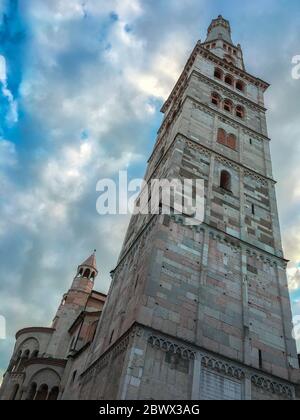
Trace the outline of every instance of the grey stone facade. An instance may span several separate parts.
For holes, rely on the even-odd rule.
[[[18,338],[13,361],[25,342],[33,353],[38,343],[43,353],[49,352],[56,361],[56,376],[48,370],[51,386],[58,387],[60,399],[133,400],[291,400],[298,398],[299,366],[295,342],[292,336],[292,319],[286,272],[287,263],[283,255],[267,127],[264,94],[269,85],[246,72],[241,47],[233,45],[229,22],[219,17],[210,25],[206,42],[198,42],[190,57],[182,74],[162,110],[165,115],[144,179],[203,179],[205,186],[205,219],[201,225],[187,226],[182,215],[138,215],[132,217],[117,265],[112,274],[112,283],[94,339],[85,348],[84,340],[66,361],[71,337],[78,336],[78,317],[86,303],[83,298],[82,278],[69,296],[71,305],[52,330],[38,331]],[[9,369],[2,388],[2,398],[11,398],[12,383],[20,380],[25,392],[34,374],[33,367],[43,374],[43,359],[26,365],[26,372]],[[92,310],[84,316],[86,325],[91,325]],[[46,377],[41,377],[37,384],[46,383]],[[13,377],[21,373],[23,378]]]
[[[88,367],[83,376],[80,398],[105,399],[294,399],[299,376],[299,367],[295,342],[292,336],[292,320],[286,273],[287,262],[283,256],[267,127],[264,94],[269,85],[246,72],[241,47],[232,45],[229,23],[221,17],[212,22],[206,42],[197,44],[179,80],[162,110],[165,115],[146,174],[146,181],[157,178],[205,179],[205,222],[199,226],[187,227],[182,216],[163,216],[139,215],[132,218],[118,263],[114,272],[108,300],[89,356]],[[230,189],[222,187],[220,180],[224,171],[230,178]],[[230,136],[231,144],[221,141],[220,132]],[[215,94],[218,99],[216,104],[212,99]]]

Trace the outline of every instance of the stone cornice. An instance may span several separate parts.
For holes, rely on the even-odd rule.
[[[270,379],[263,376],[256,375],[252,375],[251,380],[252,384],[256,386],[258,388],[260,388],[267,391],[271,393],[285,396],[290,399],[293,399],[294,394],[291,387],[288,385],[274,381]]]
[[[241,366],[234,362],[227,361],[221,356],[215,356],[203,353],[202,348],[197,351],[194,347],[179,344],[177,341],[173,340],[168,337],[160,335],[151,335],[148,339],[148,343],[153,347],[160,349],[162,351],[177,354],[184,359],[193,360],[197,359],[201,361],[201,366],[205,368],[235,379],[241,381],[248,375],[249,377],[249,370],[248,366]],[[251,381],[255,386],[263,389],[271,393],[279,395],[283,395],[290,399],[293,399],[293,391],[290,385],[274,379],[269,378],[260,374],[251,374]]]
[[[252,177],[257,180],[264,184],[268,181],[272,182],[274,185],[277,183],[275,180],[255,171],[252,169],[240,163],[221,154],[205,145],[199,143],[195,140],[179,132],[175,137],[173,142],[175,142],[178,138],[183,137],[185,141],[188,141],[192,145],[200,150],[210,153],[212,155],[216,156],[218,160],[224,162],[222,163],[227,163],[228,166],[233,166],[237,171],[238,167],[244,171],[244,175]]]
[[[257,109],[261,111],[266,112],[267,110],[266,108],[260,105],[246,97],[240,94],[239,93],[228,88],[215,79],[210,78],[194,69],[189,78],[189,81],[196,74],[197,78],[202,80],[207,84],[213,87],[215,87],[215,90],[219,92],[222,91],[226,96],[226,98],[228,98],[232,99],[237,98],[238,101],[244,105],[248,106],[253,109]]]
[[[241,381],[247,377],[250,378],[254,386],[264,389],[265,391],[279,395],[283,395],[293,400],[294,395],[292,386],[296,384],[284,380],[274,375],[265,374],[255,368],[251,367],[230,359],[221,355],[207,350],[192,343],[160,332],[154,329],[135,322],[120,339],[108,349],[91,365],[81,375],[84,384],[93,378],[94,374],[98,374],[119,354],[127,350],[131,338],[136,336],[141,337],[145,331],[145,340],[153,347],[165,352],[177,354],[182,358],[192,362],[196,359],[200,361],[202,367]]]
[[[156,348],[158,348],[166,352],[180,355],[183,359],[192,360],[196,359],[196,352],[192,349],[188,347],[180,345],[168,340],[169,339],[164,339],[155,335],[151,335],[148,339],[149,344]]]
[[[189,94],[187,94],[184,99],[181,105],[180,110],[184,104],[186,100],[190,100],[199,106],[201,106],[204,111],[213,115],[217,114],[225,121],[229,124],[235,127],[242,127],[244,131],[255,137],[260,139],[261,141],[265,140],[270,141],[270,138],[263,134],[256,131],[244,124],[239,120],[232,117],[228,114],[222,113],[218,108],[209,106],[206,104],[201,102]],[[161,125],[158,131],[158,139],[155,145],[155,149],[159,145],[165,133],[161,135],[165,126],[170,123],[174,123],[171,111],[168,116],[164,120]],[[179,116],[179,111],[176,115],[176,120]]]
[[[16,334],[16,340],[22,335],[30,333],[38,333],[49,334],[49,335],[54,333],[55,329],[54,328],[36,327],[30,327],[19,330]]]
[[[230,121],[232,125],[234,124],[241,127],[245,130],[252,133],[256,136],[260,137],[262,139],[270,141],[270,138],[263,134],[252,129],[246,125],[244,124],[239,120],[235,119],[230,116],[230,114],[220,112],[219,108],[215,107],[208,106],[207,104],[201,102],[195,98],[190,95],[185,96],[185,100],[189,99],[193,102],[199,106],[201,106],[213,115],[217,114],[218,115],[222,118],[228,120],[226,121]]]
[[[24,365],[26,367],[33,365],[41,365],[52,366],[65,367],[67,363],[67,360],[65,359],[45,358],[32,358],[25,362]]]
[[[287,264],[289,261],[281,257],[271,253],[255,245],[233,236],[224,231],[212,226],[205,222],[199,225],[186,226],[185,221],[185,216],[179,215],[170,215],[171,219],[176,223],[180,224],[190,229],[194,229],[198,231],[208,229],[210,234],[212,238],[217,240],[223,243],[227,243],[232,247],[237,250],[243,250],[252,256],[255,256],[260,259],[266,263],[270,264],[275,266],[279,264],[286,268]]]
[[[243,79],[249,81],[255,85],[260,87],[265,90],[270,86],[267,82],[255,77],[231,64],[227,63],[223,60],[203,47],[199,40],[190,56],[182,73],[172,91],[170,95],[162,107],[161,112],[165,113],[176,95],[177,95],[180,89],[182,84],[187,77],[190,70],[196,59],[198,54],[201,55],[220,66],[225,67]]]

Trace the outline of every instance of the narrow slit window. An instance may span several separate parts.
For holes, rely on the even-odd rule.
[[[262,352],[263,351],[259,350],[259,368],[262,369],[263,367],[263,357]]]

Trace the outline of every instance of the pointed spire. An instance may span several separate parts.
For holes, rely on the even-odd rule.
[[[231,29],[230,24],[228,20],[224,19],[222,15],[219,15],[217,19],[212,20],[212,22],[209,27],[208,30],[207,38],[205,42],[216,41],[214,40],[222,39],[227,42],[233,44],[231,37]]]
[[[93,254],[80,265],[80,267],[83,266],[92,268],[97,271],[96,254],[96,250],[94,250]]]

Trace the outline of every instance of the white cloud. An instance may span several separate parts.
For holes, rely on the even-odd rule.
[[[6,68],[6,62],[5,57],[0,55],[0,82],[2,82],[5,86],[6,84],[7,79]]]
[[[9,123],[16,123],[18,120],[18,110],[17,101],[15,101],[13,96],[11,92],[8,88],[7,81],[7,71],[6,60],[4,56],[0,55],[0,81],[2,85],[2,92],[3,96],[7,98],[8,102],[9,102],[10,108],[9,112],[7,116],[7,119]]]
[[[293,268],[289,268],[287,272],[288,273],[289,287],[291,291],[294,291],[300,288],[300,272],[299,268],[295,268],[295,267]]]

